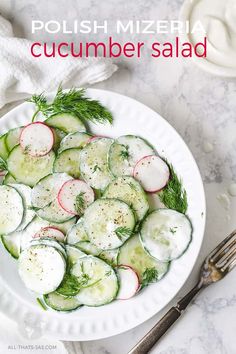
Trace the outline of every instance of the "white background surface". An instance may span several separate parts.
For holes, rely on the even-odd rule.
[[[189,60],[175,59],[171,60],[153,59],[149,58],[141,61],[137,59],[119,59],[120,70],[108,81],[95,87],[109,89],[136,98],[161,114],[173,125],[182,136],[192,151],[199,165],[205,185],[208,210],[206,236],[198,262],[191,276],[177,297],[176,302],[197,280],[198,269],[205,255],[236,226],[235,216],[236,210],[236,198],[229,197],[229,202],[223,203],[216,198],[223,193],[227,193],[228,186],[236,179],[236,79],[225,79],[214,77],[202,71]],[[236,354],[235,338],[236,328],[236,270],[225,279],[202,292],[177,324],[153,350],[154,354]],[[12,20],[16,34],[29,38],[51,40],[48,34],[33,37],[31,33],[31,19],[40,19],[46,21],[52,19],[102,19],[177,19],[182,0],[129,0],[111,0],[107,1],[91,0],[60,0],[56,2],[28,0],[0,0],[0,10]],[[99,341],[82,343],[84,354],[125,354],[152,326],[159,319],[160,313],[138,328],[116,337]],[[162,35],[144,35],[138,38],[150,43],[154,39],[168,39]],[[213,149],[210,153],[205,152],[208,141],[212,144]],[[56,40],[66,40],[65,36],[58,34]],[[132,38],[128,34],[124,40],[128,41]],[[73,39],[86,39],[75,35]],[[76,344],[71,352],[76,354]]]

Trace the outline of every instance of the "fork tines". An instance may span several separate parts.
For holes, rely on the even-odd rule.
[[[221,272],[230,271],[236,264],[236,230],[234,230],[231,234],[218,245],[211,253],[209,257],[209,261],[215,265]]]

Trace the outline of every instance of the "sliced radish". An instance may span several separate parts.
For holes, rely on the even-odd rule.
[[[20,137],[20,144],[23,150],[32,156],[37,156],[37,157],[46,155],[47,154],[52,150],[54,142],[54,136],[53,132],[50,127],[49,127],[45,124],[41,122],[35,122],[26,126],[22,131]]]
[[[94,136],[93,136],[88,139],[88,143],[89,143],[97,139],[106,138],[106,136],[96,135]]]
[[[71,214],[76,215],[82,215],[84,211],[94,200],[94,190],[83,181],[78,179],[74,179],[68,181],[64,183],[60,190],[58,194],[58,201],[61,207],[66,211]]]
[[[65,236],[62,231],[55,227],[45,227],[43,228],[42,228],[35,234],[33,238],[52,238],[60,242],[63,242],[65,240]]]
[[[5,176],[7,172],[8,171],[2,170],[0,172],[0,176]]]
[[[169,167],[161,158],[155,155],[150,155],[144,157],[138,161],[134,168],[133,175],[134,178],[139,181],[145,190],[146,191],[152,193],[156,192],[164,188],[168,182],[170,175]]]
[[[139,277],[138,276],[134,269],[129,266],[125,265],[119,265],[117,268],[118,275],[120,280],[120,286],[119,291],[117,297],[117,299],[124,300],[126,300],[134,296],[139,289],[140,287]]]

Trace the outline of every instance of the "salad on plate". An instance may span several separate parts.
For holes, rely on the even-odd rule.
[[[113,118],[111,112],[99,102],[86,97],[84,90],[72,89],[64,92],[60,87],[54,99],[49,103],[45,95],[35,95],[29,100],[36,105],[36,110],[28,125],[12,129],[0,137],[0,173],[3,179],[0,189],[0,232],[2,243],[7,251],[18,261],[19,274],[27,289],[36,294],[37,300],[44,309],[50,308],[57,311],[71,311],[84,306],[101,306],[116,300],[127,300],[144,290],[146,286],[163,278],[168,271],[172,261],[180,257],[187,249],[192,237],[192,226],[187,214],[187,196],[180,177],[176,173],[171,163],[161,156],[144,137],[128,134],[114,138],[106,136],[96,136],[86,127],[89,121],[101,124],[112,123]]]

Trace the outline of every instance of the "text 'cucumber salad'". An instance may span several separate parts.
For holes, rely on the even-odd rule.
[[[0,137],[0,173],[3,179],[0,189],[0,232],[2,243],[11,256],[18,260],[19,275],[26,287],[37,295],[37,300],[44,310],[49,308],[59,311],[71,311],[83,306],[101,306],[116,300],[125,300],[131,298],[151,283],[157,282],[167,273],[171,261],[180,257],[186,250],[191,240],[192,234],[191,222],[187,216],[187,196],[180,179],[176,174],[171,164],[158,154],[150,143],[142,137],[127,134],[116,138],[96,136],[86,130],[86,121],[92,121],[102,124],[113,120],[111,113],[97,101],[87,98],[83,90],[72,89],[65,93],[60,87],[54,99],[50,104],[44,95],[34,95],[30,100],[38,107],[30,124],[13,129]],[[46,118],[43,122],[36,120],[39,112]]]

